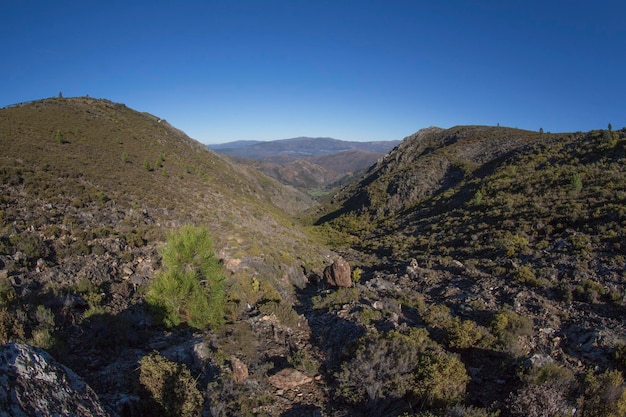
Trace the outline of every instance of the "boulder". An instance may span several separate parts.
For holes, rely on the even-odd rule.
[[[68,368],[55,361],[49,354],[42,350],[25,344],[11,342],[0,347],[0,417],[54,416],[63,416],[104,417],[111,416],[105,410],[96,394],[81,378]]]
[[[269,383],[278,389],[285,390],[291,389],[304,384],[312,382],[312,378],[297,370],[292,368],[286,368],[273,375],[269,377]]]
[[[233,379],[235,383],[240,384],[244,382],[248,378],[249,374],[248,368],[247,368],[246,364],[237,358],[233,356],[231,359],[231,367],[232,371]]]
[[[340,257],[332,263],[333,264],[325,268],[323,273],[324,281],[325,286],[334,287],[352,287],[351,271],[350,266],[342,257]]]

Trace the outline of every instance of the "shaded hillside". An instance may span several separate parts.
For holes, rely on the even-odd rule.
[[[385,141],[363,142],[345,141],[329,138],[318,138],[301,137],[295,138],[256,143],[252,141],[246,146],[242,146],[242,142],[234,142],[232,146],[228,144],[208,145],[209,148],[228,155],[236,157],[259,159],[264,159],[270,157],[282,156],[299,158],[304,157],[322,155],[351,150],[360,150],[384,154],[397,145],[398,141]],[[243,145],[246,145],[248,142],[244,140]]]
[[[492,241],[499,237],[497,230],[523,233],[529,237],[547,234],[537,230],[537,223],[543,224],[542,228],[548,227],[548,237],[570,228],[594,227],[585,233],[602,234],[596,227],[619,218],[622,188],[626,185],[621,172],[623,131],[616,132],[600,131],[570,134],[544,134],[505,128],[475,127],[458,127],[446,130],[432,128],[423,130],[410,137],[366,173],[361,180],[336,193],[325,207],[317,209],[323,223],[328,221],[363,236],[375,236],[393,232],[402,236],[404,250],[395,254],[407,255],[408,248],[433,249],[433,245],[423,240],[437,230],[437,246],[449,254],[456,248],[464,252],[465,243],[478,240],[486,233]],[[516,227],[506,226],[509,218]],[[613,230],[620,229],[618,220]],[[476,227],[481,223],[485,230]]]

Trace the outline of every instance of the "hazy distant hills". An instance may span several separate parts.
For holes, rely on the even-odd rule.
[[[282,156],[293,157],[304,157],[325,155],[350,150],[360,150],[370,152],[385,154],[398,144],[401,141],[379,141],[367,142],[345,141],[331,138],[327,138],[297,137],[299,138],[286,139],[263,142],[253,141],[238,141],[229,143],[213,145],[208,145],[209,148],[218,152],[232,156],[245,158],[262,159],[270,157]]]
[[[239,162],[251,165],[268,175],[284,183],[311,192],[318,189],[331,186],[339,181],[346,181],[372,165],[380,158],[400,143],[400,141],[381,141],[365,142],[345,141],[329,138],[298,137],[294,138],[266,142],[252,141],[240,141],[207,146],[212,150],[236,158]]]

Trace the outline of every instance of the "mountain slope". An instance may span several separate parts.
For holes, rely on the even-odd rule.
[[[367,271],[360,295],[371,293],[383,315],[370,337],[391,337],[384,329],[399,322],[423,330],[447,351],[458,355],[471,379],[466,391],[466,405],[500,412],[501,416],[542,415],[533,407],[540,395],[550,396],[540,403],[552,407],[548,415],[565,415],[578,408],[583,415],[593,415],[600,401],[606,403],[606,410],[617,410],[626,394],[623,378],[626,329],[622,320],[626,306],[624,285],[626,262],[626,130],[546,134],[497,127],[463,126],[446,129],[429,128],[408,137],[360,179],[332,196],[312,213],[321,231],[328,233],[347,258]],[[361,375],[362,385],[367,378],[388,378],[376,372]],[[348,371],[338,377],[345,384],[355,383]],[[354,358],[346,364],[348,370],[362,365]],[[345,240],[339,241],[329,230],[342,231]],[[609,399],[598,393],[614,389],[615,395]],[[461,375],[440,378],[442,382],[462,379]],[[408,395],[402,400],[410,404],[416,399]],[[375,406],[388,406],[382,399]],[[350,316],[345,307],[341,317]],[[389,355],[402,355],[400,349]]]
[[[501,225],[508,218],[516,220],[516,229],[531,227],[532,222],[541,221],[561,230],[582,225],[562,215],[572,212],[595,225],[610,220],[613,215],[609,214],[618,207],[624,182],[618,167],[621,163],[624,131],[565,134],[543,134],[512,129],[471,126],[443,130],[433,128],[421,131],[405,139],[401,145],[368,171],[362,179],[335,194],[328,205],[318,210],[322,221],[371,224],[367,229],[373,234],[394,231],[421,241],[431,228],[444,229],[450,236],[451,241],[440,241],[439,245],[448,244],[447,253],[455,246],[463,251],[463,236],[470,241],[470,230],[460,230],[468,225],[463,222],[487,223],[490,237],[495,239],[494,229],[511,229]],[[612,209],[600,216],[596,210],[602,204]],[[525,234],[537,235],[537,231],[526,229]],[[471,234],[475,238],[482,235],[475,230]],[[451,215],[462,217],[452,223]]]
[[[248,168],[233,164],[216,155],[157,117],[134,111],[120,104],[86,98],[71,99],[51,99],[3,109],[0,113],[0,134],[2,138],[2,169],[6,178],[19,183],[28,190],[38,194],[39,199],[68,200],[75,205],[101,204],[103,199],[122,210],[147,212],[158,224],[174,226],[186,222],[206,222],[214,231],[220,248],[229,246],[227,235],[246,230],[256,230],[269,222],[278,227],[290,222],[282,210],[292,213],[305,209],[310,202],[306,195],[286,188]],[[284,230],[284,236],[295,236],[292,232]]]
[[[152,415],[159,410],[138,377],[142,358],[155,351],[194,374],[193,383],[204,384],[206,399],[215,394],[214,404],[234,410],[251,409],[261,403],[269,386],[266,373],[269,359],[277,354],[284,358],[294,346],[304,346],[309,336],[306,323],[293,309],[299,289],[307,285],[307,274],[321,274],[333,254],[312,240],[291,217],[308,206],[310,198],[265,176],[251,167],[241,166],[209,150],[159,118],[109,101],[84,97],[47,99],[0,109],[0,345],[12,341],[26,342],[51,351],[58,360],[79,374],[95,390],[112,415]],[[224,274],[225,306],[223,327],[197,329],[182,325],[167,329],[158,319],[161,313],[146,302],[147,290],[163,270],[162,249],[168,234],[188,224],[207,227]],[[259,387],[215,385],[216,379],[231,381],[231,362],[244,360],[252,379],[260,383]],[[309,389],[319,404],[328,400],[322,389],[315,386]],[[284,411],[295,405],[278,403],[277,408]],[[166,372],[166,365],[153,371]]]

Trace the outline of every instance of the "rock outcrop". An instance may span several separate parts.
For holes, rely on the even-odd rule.
[[[269,377],[269,381],[272,385],[278,389],[285,390],[293,389],[298,386],[306,384],[311,382],[314,380],[312,378],[297,370],[292,368],[286,368],[273,375]]]
[[[350,266],[342,257],[339,257],[334,263],[324,269],[323,275],[324,279],[324,285],[330,287],[352,287],[351,271]]]
[[[68,368],[60,364],[44,351],[26,344],[16,343],[9,343],[0,347],[0,417],[57,416],[109,417],[96,394],[81,378]]]

